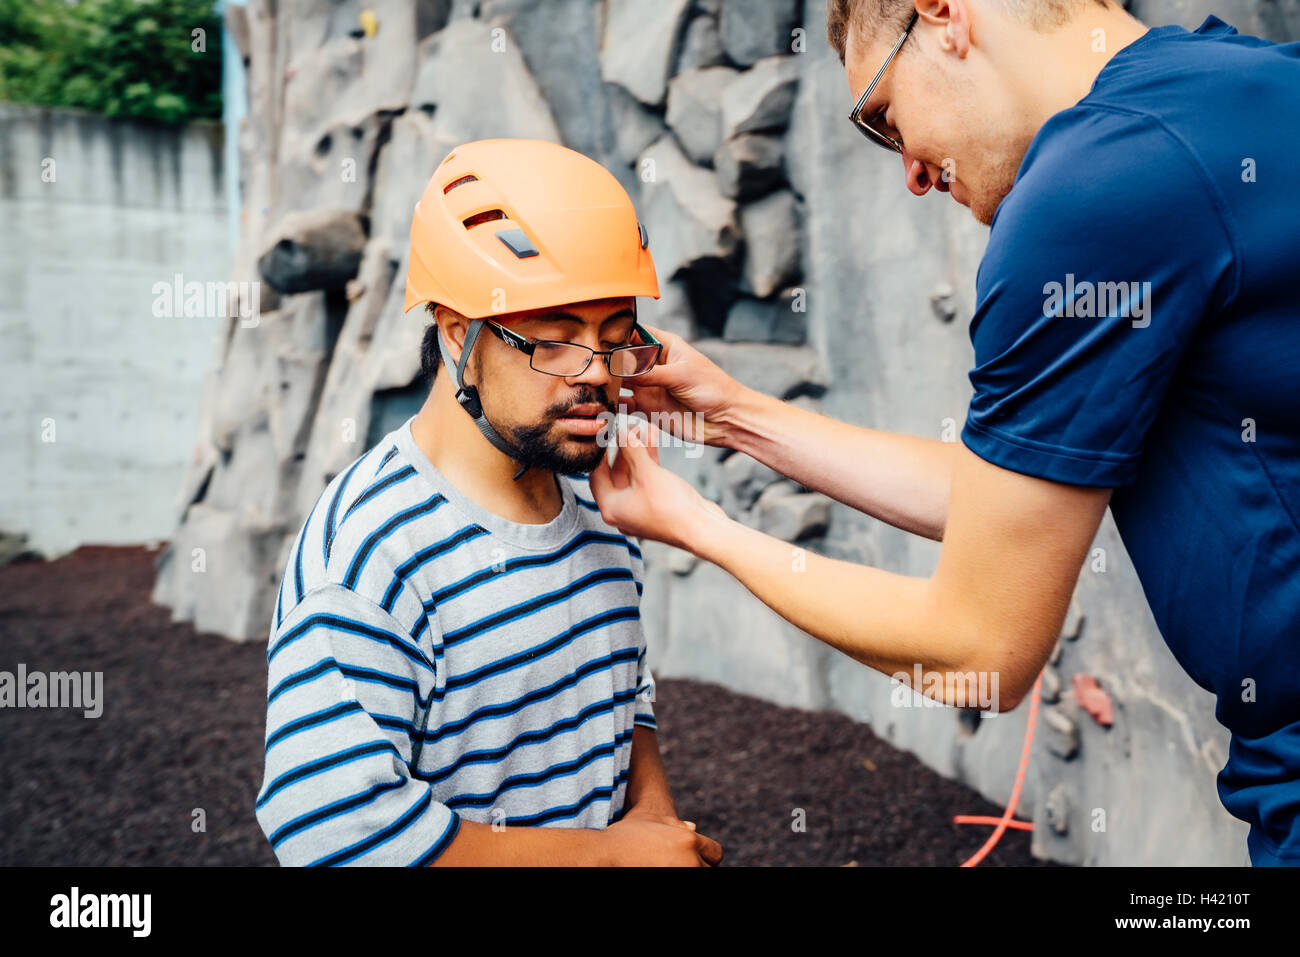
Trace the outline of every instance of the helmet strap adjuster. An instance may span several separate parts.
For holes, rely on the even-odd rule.
[[[466,385],[459,388],[455,396],[457,400],[473,418],[478,418],[482,413],[481,403],[478,396],[476,387],[472,385]]]

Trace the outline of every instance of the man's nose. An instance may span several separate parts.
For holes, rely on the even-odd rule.
[[[915,196],[922,196],[928,192],[932,185],[925,165],[914,157],[904,148],[901,155],[905,171],[905,179],[907,187]]]
[[[593,355],[586,369],[580,375],[568,377],[567,381],[575,385],[586,385],[592,389],[597,390],[603,396],[613,378],[603,356]]]

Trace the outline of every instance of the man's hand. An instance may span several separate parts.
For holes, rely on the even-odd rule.
[[[690,442],[722,446],[727,412],[744,388],[717,365],[678,335],[647,325],[648,329],[664,344],[659,361],[650,371],[626,380],[625,387],[631,389],[633,397],[622,397],[628,412],[639,411],[652,421],[662,422],[668,432]]]
[[[605,522],[625,534],[660,541],[684,549],[691,548],[690,533],[701,524],[697,519],[704,516],[726,516],[720,506],[704,498],[689,482],[659,464],[657,449],[660,433],[653,424],[642,422],[639,428],[630,428],[619,436],[620,449],[613,468],[604,457],[598,467],[589,473],[589,485]]]
[[[634,806],[618,821],[601,832],[606,844],[605,852],[607,863],[626,866],[715,866],[722,860],[723,852],[719,843],[696,832],[694,824],[658,814],[650,810],[638,811]]]
[[[678,335],[647,326],[665,344],[660,362],[647,373],[624,380],[633,397],[620,399],[627,411],[641,413],[669,433],[688,441],[729,448],[746,454],[802,485],[904,530],[937,540],[943,537],[955,444],[858,427],[799,407],[739,383]]]

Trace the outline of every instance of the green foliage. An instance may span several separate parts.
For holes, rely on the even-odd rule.
[[[221,116],[221,23],[213,0],[0,0],[0,100],[85,109],[116,117],[144,118],[170,123]]]

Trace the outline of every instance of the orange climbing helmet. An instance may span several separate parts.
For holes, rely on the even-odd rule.
[[[660,295],[647,235],[624,188],[610,172],[593,160],[560,144],[539,140],[501,138],[475,141],[456,147],[438,166],[415,207],[412,218],[404,313],[422,302],[440,303],[471,319],[601,299]]]

